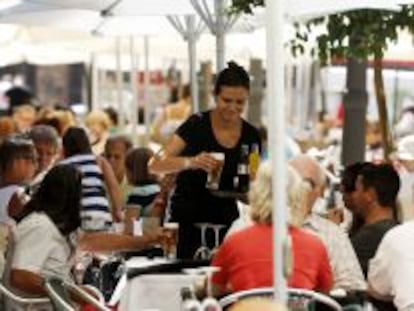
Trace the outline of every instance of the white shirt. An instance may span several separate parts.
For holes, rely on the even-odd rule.
[[[338,226],[331,221],[317,215],[313,214],[306,219],[303,227],[318,235],[326,247],[330,263],[334,278],[334,289],[355,290],[366,290],[366,285],[360,264],[359,263],[354,250],[347,234]]]
[[[12,262],[11,267],[17,269],[27,270],[45,277],[52,276],[58,277],[71,282],[70,272],[71,268],[70,260],[71,254],[70,246],[66,238],[62,235],[54,224],[46,214],[42,212],[34,212],[22,220],[18,225],[16,229]]]
[[[414,195],[414,173],[407,171],[403,166],[399,171],[400,180],[401,182],[401,186],[398,194],[398,198],[401,208],[402,218],[403,222],[414,219],[414,201],[413,203]]]
[[[404,112],[401,117],[401,118],[397,123],[394,128],[394,132],[396,137],[402,137],[414,133],[414,114],[411,112]]]
[[[375,292],[383,296],[389,296],[393,297],[394,305],[400,310],[414,310],[414,225],[414,220],[397,226],[386,233],[381,242],[373,259],[369,262],[368,279],[370,285]]]
[[[21,186],[17,185],[11,185],[4,187],[0,188],[0,223],[9,223],[11,219],[8,214],[8,207],[11,199],[14,194],[23,192],[23,188]]]

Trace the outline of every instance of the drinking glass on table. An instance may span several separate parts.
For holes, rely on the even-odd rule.
[[[166,236],[163,245],[165,257],[169,259],[176,259],[177,257],[177,250],[178,236],[179,224],[175,222],[167,222],[163,224],[163,229]]]

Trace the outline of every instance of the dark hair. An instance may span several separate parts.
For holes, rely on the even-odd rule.
[[[340,185],[343,187],[344,192],[351,192],[355,191],[355,184],[358,176],[363,168],[374,164],[367,162],[357,162],[346,167],[342,174],[341,179]]]
[[[191,86],[189,84],[185,84],[184,86],[183,84],[181,98],[184,99],[189,98],[191,95]]]
[[[36,159],[36,153],[34,145],[32,141],[23,137],[19,136],[13,136],[7,138],[1,143],[0,148],[0,171],[3,172],[11,165],[13,161],[19,158],[23,158],[32,159],[34,162]]]
[[[390,206],[394,208],[396,207],[396,200],[400,187],[400,179],[398,174],[394,168],[391,164],[379,164],[377,165],[367,165],[361,169],[360,174],[358,175],[362,177],[361,181],[364,189],[373,188],[377,196],[378,203],[382,206]]]
[[[148,167],[148,163],[153,154],[152,150],[148,148],[135,148],[130,150],[127,155],[125,161],[125,166],[129,173],[130,178],[131,178],[130,182],[135,185],[141,185],[150,184],[155,182],[155,177],[149,173]]]
[[[179,99],[179,90],[178,86],[175,86],[171,88],[170,91],[169,99],[169,103],[176,103]]]
[[[28,134],[28,136],[34,143],[35,144],[46,144],[51,145],[55,148],[58,148],[60,139],[57,131],[54,127],[47,125],[37,125],[32,128]]]
[[[113,125],[117,126],[118,124],[118,112],[112,107],[107,107],[109,108],[105,108],[104,111],[108,116],[113,124]]]
[[[228,63],[228,67],[222,70],[218,75],[215,83],[214,92],[215,96],[219,95],[220,91],[223,86],[234,87],[242,87],[250,91],[250,79],[248,74],[243,67],[232,61]]]
[[[56,117],[45,117],[35,121],[34,125],[37,126],[43,125],[45,126],[49,126],[53,128],[57,131],[58,135],[61,136],[62,134],[62,122]]]
[[[105,144],[105,153],[106,151],[106,150],[111,144],[118,143],[118,142],[123,144],[125,148],[126,151],[130,150],[132,147],[133,146],[130,138],[126,135],[119,134],[117,135],[111,135],[107,140]]]
[[[85,130],[79,127],[70,127],[65,133],[62,139],[63,150],[66,158],[74,155],[83,154],[88,154],[92,152],[89,140]]]
[[[81,173],[73,165],[57,165],[48,172],[41,183],[39,188],[35,193],[31,200],[27,204],[24,209],[25,216],[33,212],[44,212],[53,222],[61,233],[66,237],[80,227],[81,223],[80,213],[81,195]]]

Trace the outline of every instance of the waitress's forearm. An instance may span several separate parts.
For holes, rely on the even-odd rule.
[[[192,157],[172,157],[168,156],[170,157],[165,157],[161,158],[153,157],[150,161],[148,165],[149,171],[153,174],[165,174],[176,173],[185,170],[190,169],[192,164]]]

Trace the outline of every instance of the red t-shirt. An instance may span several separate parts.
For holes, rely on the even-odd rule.
[[[268,287],[273,286],[272,230],[272,226],[256,224],[230,236],[225,240],[214,257],[211,265],[220,267],[222,269],[213,275],[212,282],[220,287],[228,289],[232,291],[238,291],[261,287]],[[290,227],[289,232],[292,241],[293,261],[293,272],[288,281],[288,287],[309,289],[327,292],[331,289],[333,282],[333,277],[326,250],[324,246],[318,237],[301,229]]]

